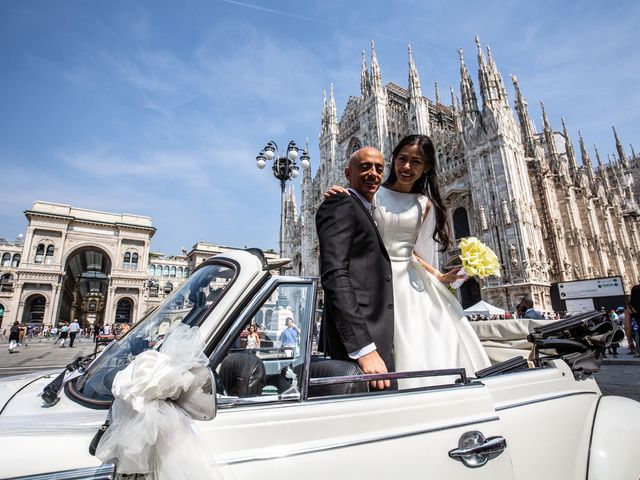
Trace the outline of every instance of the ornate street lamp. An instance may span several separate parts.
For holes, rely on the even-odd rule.
[[[274,177],[280,181],[281,193],[280,245],[279,254],[281,259],[283,257],[285,221],[285,190],[287,181],[294,179],[298,176],[299,167],[295,162],[299,155],[300,150],[292,139],[289,143],[286,149],[286,154],[280,154],[278,147],[275,141],[269,141],[256,158],[257,166],[260,169],[264,169],[267,161],[273,160],[273,164],[272,169]],[[308,153],[308,142],[300,157],[300,164],[304,170],[310,168],[310,157]]]

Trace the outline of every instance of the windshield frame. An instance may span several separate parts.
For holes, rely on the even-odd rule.
[[[105,348],[91,364],[81,376],[75,378],[70,381],[65,383],[64,390],[68,397],[74,401],[86,407],[94,409],[108,409],[113,402],[113,398],[109,400],[102,400],[91,398],[85,395],[79,390],[78,383],[85,376],[100,366],[96,361],[106,352],[115,346],[114,343],[123,341],[130,335],[134,333],[145,324],[146,320],[174,298],[180,290],[180,287],[162,301],[158,306],[144,315],[142,319],[138,322],[122,337],[108,344]],[[215,298],[210,305],[204,308],[186,323],[190,326],[196,326],[200,327],[220,302],[229,292],[239,276],[241,268],[240,264],[235,260],[227,258],[217,258],[214,256],[206,260],[196,267],[190,276],[195,276],[197,272],[204,268],[214,265],[218,265],[229,268],[233,273],[233,275],[220,295]],[[157,344],[149,349],[157,349],[161,347],[162,341]]]

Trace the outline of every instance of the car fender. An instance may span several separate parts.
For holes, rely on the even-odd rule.
[[[600,400],[593,425],[589,459],[588,480],[638,480],[640,476],[640,462],[638,458],[638,440],[640,436],[640,403],[627,398],[614,396],[603,396]]]

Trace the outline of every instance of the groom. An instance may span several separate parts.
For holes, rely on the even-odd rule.
[[[334,359],[356,361],[364,373],[368,374],[395,371],[392,353],[394,322],[392,276],[390,260],[371,215],[371,205],[375,193],[381,184],[384,167],[384,158],[380,151],[371,147],[365,147],[355,152],[349,159],[345,171],[351,195],[339,194],[326,199],[316,212],[316,225],[320,246],[320,262],[321,280],[325,298],[320,345]],[[371,388],[380,390],[390,387],[389,380],[370,382]]]

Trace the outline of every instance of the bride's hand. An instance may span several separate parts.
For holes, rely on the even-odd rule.
[[[445,273],[438,273],[436,277],[440,281],[446,285],[448,285],[458,280],[463,280],[468,277],[465,275],[458,275],[459,268],[455,268]]]
[[[324,197],[327,198],[342,193],[350,194],[346,188],[335,185],[333,185],[324,193]]]

